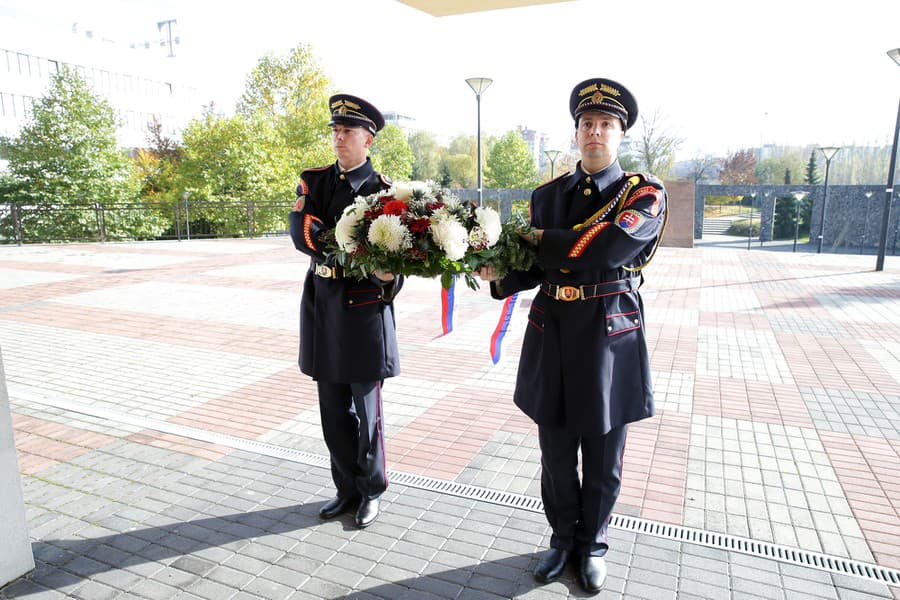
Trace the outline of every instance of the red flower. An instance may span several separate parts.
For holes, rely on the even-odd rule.
[[[407,204],[403,201],[394,199],[396,200],[391,200],[385,203],[383,207],[383,214],[394,215],[400,216],[407,211]]]
[[[409,230],[413,233],[426,233],[430,225],[430,220],[426,218],[419,218],[411,221],[408,225]]]

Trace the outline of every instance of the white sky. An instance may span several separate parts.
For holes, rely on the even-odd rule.
[[[572,129],[567,100],[574,84],[597,75],[618,80],[634,92],[643,115],[662,110],[667,130],[685,139],[678,159],[692,158],[700,152],[718,154],[761,144],[891,144],[900,92],[900,68],[885,53],[900,44],[900,2],[889,0],[758,0],[754,2],[642,0],[621,3],[587,0],[437,18],[392,0],[259,0],[240,4],[218,0],[0,0],[0,49],[19,31],[36,31],[30,38],[46,55],[56,44],[71,43],[73,23],[96,32],[95,37],[116,40],[103,48],[136,62],[152,55],[171,78],[185,77],[223,109],[230,110],[241,92],[247,74],[263,54],[284,55],[300,42],[310,44],[337,90],[363,96],[384,111],[394,110],[415,118],[417,126],[445,139],[458,133],[475,134],[476,98],[464,80],[472,76],[492,77],[494,84],[481,96],[482,133],[497,135],[521,125],[549,134],[552,148],[568,148]],[[128,50],[127,42],[158,38],[156,22],[176,18],[181,41],[174,59],[164,59],[162,51]]]

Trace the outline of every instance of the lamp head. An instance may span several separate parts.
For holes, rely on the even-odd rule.
[[[839,147],[820,147],[819,150],[825,156],[826,161],[830,161],[841,148]]]
[[[492,79],[488,78],[480,77],[472,78],[465,79],[467,83],[476,94],[476,95],[480,95],[492,84]]]

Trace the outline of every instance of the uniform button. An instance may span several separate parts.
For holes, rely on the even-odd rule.
[[[639,320],[638,319],[634,319],[634,323],[637,324],[639,323]]]
[[[607,330],[608,328],[608,332],[609,331],[611,332],[613,328],[611,327],[613,326],[608,326]]]
[[[583,192],[584,195],[587,196],[591,195],[592,191],[591,188],[585,188]]]
[[[589,176],[588,175],[585,179],[585,180],[587,183],[591,183],[591,177]]]
[[[339,176],[339,177],[341,180],[345,180],[346,178],[344,174],[342,172]]]
[[[376,299],[380,299],[382,298],[381,294],[377,294],[379,295],[376,295]]]
[[[352,300],[348,300],[348,304],[352,304],[351,305],[355,302]]]

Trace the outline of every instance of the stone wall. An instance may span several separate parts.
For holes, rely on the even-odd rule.
[[[872,185],[829,185],[823,233],[823,251],[872,250],[877,249],[881,232],[885,195],[884,186]],[[816,245],[821,225],[824,191],[824,185],[753,185],[749,186],[697,185],[694,197],[694,239],[702,239],[704,202],[707,196],[745,196],[755,193],[754,207],[761,212],[762,222],[760,237],[762,241],[772,240],[773,218],[776,198],[785,198],[798,191],[807,192],[807,200],[813,199],[810,227],[810,241]],[[900,207],[895,199],[890,214],[886,250],[887,254],[894,254],[898,245],[898,228],[900,224]]]

